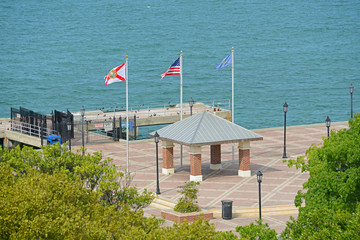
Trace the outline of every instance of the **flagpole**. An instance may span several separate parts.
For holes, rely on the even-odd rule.
[[[126,173],[129,174],[129,120],[128,103],[128,56],[126,56],[125,72],[126,90],[126,126]]]
[[[184,51],[181,51],[180,58],[180,110],[181,114],[180,117],[180,121],[182,121],[183,117],[183,96],[182,98],[183,92],[183,70],[182,53]],[[181,168],[183,165],[183,145],[181,145],[180,148],[180,162]]]
[[[234,105],[234,47],[232,47],[232,123],[236,122],[234,120],[234,108],[235,110]],[[232,160],[234,163],[234,142],[232,145]]]

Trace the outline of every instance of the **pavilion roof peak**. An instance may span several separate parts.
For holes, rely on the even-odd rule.
[[[217,116],[215,114],[207,112],[202,112],[185,119],[157,130],[161,140],[169,141],[186,145],[209,145],[234,142],[249,141],[262,140],[263,137],[253,132],[227,120]],[[152,138],[155,133],[155,131],[149,134]]]

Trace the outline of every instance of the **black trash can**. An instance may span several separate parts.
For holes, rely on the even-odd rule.
[[[225,219],[232,219],[232,202],[234,201],[228,200],[222,200],[222,218]]]

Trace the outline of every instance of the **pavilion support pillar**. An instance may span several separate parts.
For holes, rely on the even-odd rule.
[[[221,145],[219,144],[217,145],[211,145],[210,148],[210,157],[211,161],[210,165],[210,169],[215,170],[221,169],[222,168],[221,159]]]
[[[201,162],[201,146],[190,146],[190,181],[199,181],[197,182],[204,180],[202,179]]]
[[[162,174],[174,174],[174,170],[173,151],[174,145],[172,142],[162,141],[163,162]]]
[[[245,177],[249,177],[251,176],[250,163],[250,141],[246,141],[244,142],[239,142],[238,146],[239,152],[239,165],[238,176]]]

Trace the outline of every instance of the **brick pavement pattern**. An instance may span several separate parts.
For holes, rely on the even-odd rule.
[[[280,232],[284,229],[290,216],[297,217],[297,210],[294,206],[294,199],[298,190],[302,190],[302,185],[308,178],[308,174],[302,172],[294,167],[289,168],[282,158],[283,152],[283,127],[276,128],[252,130],[264,137],[264,141],[256,141],[251,143],[250,159],[251,177],[238,177],[239,160],[232,161],[232,144],[225,144],[221,145],[222,170],[210,170],[211,155],[210,146],[202,146],[201,151],[201,173],[204,181],[199,185],[198,203],[203,210],[210,210],[214,212],[214,219],[209,222],[214,224],[217,230],[226,231],[234,231],[236,226],[249,224],[258,218],[258,186],[256,174],[260,169],[263,174],[263,180],[261,185],[262,211],[263,220],[268,223],[270,227]],[[132,184],[137,186],[140,191],[145,188],[156,193],[156,152],[154,140],[140,140],[130,142],[129,152],[130,160],[129,168],[133,178]],[[174,204],[180,196],[176,188],[189,180],[190,170],[190,164],[189,147],[183,146],[183,166],[180,165],[180,147],[175,146],[173,153],[175,174],[167,175],[160,173],[160,188],[161,194],[157,198]],[[325,123],[308,125],[287,127],[287,155],[293,159],[303,154],[313,144],[320,144],[327,133]],[[120,166],[126,166],[126,143],[118,142],[86,146],[88,154],[102,150],[104,157],[114,158],[113,163]],[[230,221],[221,218],[221,200],[233,200],[233,217]],[[145,216],[155,215],[161,218],[161,211],[155,204],[144,209]],[[348,127],[347,122],[332,123],[331,130],[337,130]],[[235,159],[239,159],[242,153],[235,151]],[[173,223],[166,220],[165,225],[170,225]],[[163,160],[160,154],[159,161]]]

